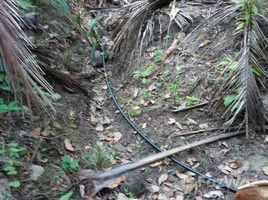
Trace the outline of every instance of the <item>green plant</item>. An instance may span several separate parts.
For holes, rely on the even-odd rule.
[[[176,93],[173,97],[173,98],[176,104],[177,103],[181,103],[182,102],[182,98],[177,94]]]
[[[56,104],[54,102],[59,100],[60,98],[61,100],[61,95],[57,93],[51,93],[53,94],[44,91],[42,87],[39,87],[39,89],[48,99],[52,104]]]
[[[71,191],[61,197],[59,200],[69,200],[73,194],[73,191]]]
[[[167,40],[171,38],[171,36],[170,35],[166,35],[164,38],[164,40]]]
[[[24,154],[26,150],[26,148],[18,145],[20,144],[13,142],[11,142],[7,144],[7,149],[0,149],[0,154],[6,154],[8,158],[8,162],[7,160],[8,165],[3,169],[7,174],[8,175],[15,175],[18,173],[17,168],[18,167],[23,166],[23,163],[17,160],[20,156]],[[18,187],[20,186],[20,182],[18,181],[11,181],[10,183],[9,181],[9,186],[14,187]]]
[[[141,82],[144,84],[148,83],[147,82],[147,78],[153,69],[154,67],[154,65],[150,65],[143,71],[138,70],[133,72],[133,74],[132,74],[135,79],[140,79],[141,77]]]
[[[186,96],[187,101],[186,104],[189,105],[193,105],[199,102],[201,100],[199,98],[192,96]]]
[[[139,117],[140,116],[142,111],[140,107],[138,106],[132,106],[131,109],[130,108],[128,112],[131,117]]]
[[[234,59],[230,56],[226,56],[214,67],[217,69],[221,71],[225,68],[222,67],[226,67],[229,68],[225,71],[228,72],[233,69],[237,67],[238,62],[233,60]],[[250,69],[254,74],[258,76],[262,76],[262,75],[259,71],[259,70],[254,67],[251,67]]]
[[[2,149],[1,152],[2,153],[7,153],[9,158],[12,162],[11,161],[12,166],[14,162],[13,162],[16,158],[20,158],[21,155],[25,153],[26,150],[27,149],[21,146],[19,146],[19,144],[12,141],[13,142],[8,143],[8,149],[6,150]]]
[[[143,89],[142,92],[143,97],[146,98],[151,98],[155,96],[155,95],[149,92],[148,89]]]
[[[0,68],[0,89],[4,90],[5,91],[10,91],[10,83],[9,76],[4,73],[1,67]]]
[[[181,103],[181,98],[178,94],[180,82],[181,82],[180,80],[179,73],[176,77],[174,82],[172,83],[167,84],[167,86],[166,86],[168,90],[172,93],[172,97],[175,102],[177,103]]]
[[[12,111],[15,111],[22,110],[22,108],[17,106],[17,102],[15,101],[10,102],[7,104],[4,103],[4,99],[2,98],[0,98],[0,114],[5,113]]]
[[[225,68],[224,67],[228,66],[228,69],[233,69],[237,66],[237,62],[233,60],[234,59],[230,56],[225,56],[215,67],[216,69],[221,71]]]
[[[179,85],[175,83],[171,83],[167,85],[167,89],[172,92],[174,93],[177,92],[178,86]]]
[[[78,166],[79,160],[80,159],[72,159],[69,155],[65,154],[62,161],[61,166],[62,169],[67,170],[72,170],[76,171]]]
[[[162,59],[162,50],[155,50],[153,53],[154,58],[154,62],[157,63],[161,61]]]
[[[109,168],[112,166],[111,159],[112,159],[114,155],[108,147],[102,143],[98,143],[93,145],[92,152],[91,154],[85,154],[83,157],[83,159],[87,161],[92,166],[97,170],[101,170]]]
[[[15,187],[16,188],[20,187],[20,182],[18,181],[12,181],[7,184],[11,187]]]
[[[256,0],[241,0],[235,5],[238,6],[242,6],[243,8],[243,14],[244,14],[243,18],[239,18],[236,20],[236,24],[237,26],[236,30],[239,30],[248,26],[248,25],[256,20],[256,16],[259,14],[258,9],[256,5]],[[261,4],[263,5],[264,4],[264,0],[261,0],[260,3]],[[266,10],[262,9],[263,12],[266,12],[264,11]]]
[[[232,110],[236,109],[239,105],[239,104],[240,103],[236,102],[235,101],[238,96],[237,92],[236,94],[232,94],[225,97],[224,99],[224,103],[225,107],[227,107],[231,105],[232,105],[231,111]],[[234,104],[234,105],[231,104],[235,103]]]
[[[35,7],[33,5],[31,1],[32,0],[15,0],[20,6],[22,8],[25,10],[28,10]]]
[[[126,194],[129,198],[134,199],[135,197],[134,193],[129,191],[128,188],[124,187],[124,194]]]

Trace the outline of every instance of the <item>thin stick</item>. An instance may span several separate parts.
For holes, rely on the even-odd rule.
[[[212,128],[210,129],[205,129],[201,130],[193,131],[182,133],[176,133],[172,136],[174,137],[179,136],[183,136],[195,134],[199,134],[200,133],[213,131],[220,130],[224,130],[224,128]]]
[[[31,162],[32,164],[37,154],[41,144],[43,142],[43,138],[41,136],[39,140],[39,141],[35,148],[33,155],[31,159]]]
[[[243,131],[233,132],[228,133],[208,138],[192,143],[179,147],[172,149],[143,158],[134,162],[131,162],[112,169],[108,171],[104,171],[80,170],[78,173],[80,179],[89,178],[93,180],[104,180],[111,179],[117,177],[118,177],[124,173],[125,173],[150,164],[163,159],[179,152],[183,151],[202,145],[214,142],[223,139],[240,135],[245,133],[244,129]]]
[[[207,101],[205,102],[203,102],[199,104],[197,104],[190,106],[178,109],[174,110],[171,110],[171,112],[177,112],[184,111],[192,109],[203,106],[207,105],[209,102]]]

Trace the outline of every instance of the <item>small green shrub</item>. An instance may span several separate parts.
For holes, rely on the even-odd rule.
[[[143,97],[146,98],[151,98],[155,96],[155,95],[149,92],[148,89],[143,89],[142,92]]]
[[[138,70],[133,72],[133,74],[132,74],[135,79],[140,79],[141,77],[141,82],[144,84],[148,83],[147,82],[147,78],[153,69],[154,67],[154,65],[151,65],[149,66],[143,71]]]
[[[8,104],[4,103],[4,99],[2,98],[0,98],[0,114],[5,113],[12,111],[15,111],[22,110],[22,108],[18,106],[17,107],[17,102],[15,101],[9,102]]]
[[[102,144],[104,143],[97,143],[99,144],[94,144],[92,148],[92,153],[90,154],[85,154],[83,158],[84,160],[88,162],[90,166],[92,166],[97,170],[101,170],[109,168],[112,166],[111,160],[113,157],[113,156],[110,149],[105,145]]]
[[[23,164],[23,163],[18,160],[26,151],[26,148],[18,145],[20,144],[13,142],[11,142],[7,144],[7,149],[0,149],[0,154],[6,155],[6,156],[8,159],[6,167],[5,166],[3,170],[7,173],[6,174],[11,176],[14,175],[18,174],[17,168],[24,165]],[[14,187],[18,187],[20,186],[20,182],[18,181],[11,181],[13,182],[9,182],[9,186]]]
[[[155,50],[153,53],[154,58],[154,62],[157,63],[161,61],[162,59],[162,50]]]
[[[62,169],[65,170],[76,171],[78,166],[79,160],[80,159],[72,159],[69,155],[65,154],[62,161],[61,166]]]
[[[193,105],[199,102],[201,100],[199,98],[192,96],[186,96],[187,101],[186,104],[189,105]]]
[[[131,110],[130,108],[128,112],[131,117],[139,117],[140,116],[142,111],[140,107],[138,106],[133,106],[132,108],[131,106]]]

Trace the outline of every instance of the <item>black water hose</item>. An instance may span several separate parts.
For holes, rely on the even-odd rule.
[[[103,49],[101,54],[102,56],[105,80],[107,85],[107,87],[114,102],[120,112],[126,120],[133,128],[136,132],[137,131],[142,138],[153,147],[159,151],[160,152],[162,152],[162,149],[155,144],[141,131],[136,127],[134,123],[130,120],[126,114],[122,109],[116,99],[110,84],[109,81],[106,69],[105,57],[104,56]],[[215,183],[233,192],[237,192],[237,189],[227,185],[208,176],[203,174],[200,172],[188,166],[183,163],[172,157],[170,157],[171,160],[182,167],[205,179]]]

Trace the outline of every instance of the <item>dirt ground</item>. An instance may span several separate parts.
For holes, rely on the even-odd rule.
[[[37,33],[33,31],[29,32],[35,43],[50,50],[57,70],[69,74],[82,83],[93,85],[94,96],[91,98],[82,91],[76,90],[72,93],[51,77],[47,77],[54,89],[62,97],[55,104],[57,113],[53,119],[48,116],[35,114],[32,118],[14,113],[1,120],[0,129],[1,143],[14,141],[28,150],[20,159],[24,164],[19,170],[19,175],[11,177],[0,171],[1,184],[9,190],[15,199],[25,200],[32,199],[58,199],[70,190],[74,192],[72,199],[82,199],[79,190],[79,184],[75,170],[66,172],[60,168],[64,154],[68,154],[74,159],[80,159],[78,169],[94,169],[93,163],[86,159],[86,155],[93,155],[96,145],[104,145],[113,166],[124,164],[148,156],[157,152],[135,131],[118,110],[107,87],[102,69],[94,70],[89,60],[90,48],[69,22],[50,7],[43,7],[39,12],[39,25],[43,30]],[[180,50],[176,51],[163,63],[157,62],[157,50],[163,53],[169,48],[179,31],[175,25],[170,31],[170,39],[158,39],[146,49],[140,58],[136,53],[134,57],[129,57],[119,66],[111,62],[107,63],[109,81],[118,102],[124,111],[138,128],[152,141],[164,150],[180,146],[222,133],[222,122],[209,112],[209,104],[178,112],[173,111],[191,103],[187,96],[196,97],[195,105],[212,100],[215,79],[218,75],[215,66],[224,56],[232,52],[236,42],[223,46],[217,46],[218,41],[228,36],[232,29],[226,21],[222,26],[214,28],[220,32],[207,39],[212,41],[212,45],[193,53],[184,52]],[[268,157],[267,153],[266,136],[258,134],[252,134],[248,139],[243,135],[201,146],[174,155],[175,158],[198,171],[235,188],[246,183],[267,178]],[[168,158],[162,161],[127,174],[127,178],[137,177],[135,184],[142,186],[135,198],[121,188],[123,183],[115,183],[113,189],[105,188],[92,199],[186,199],[207,199],[204,195],[212,191],[222,192],[226,200],[232,199],[233,193],[208,181],[204,181],[198,176],[173,163]],[[202,19],[208,15],[208,10],[215,7],[201,6],[188,6],[188,10],[195,10],[194,24],[182,31],[187,35]],[[150,65],[154,66],[152,71],[145,77],[146,83],[142,83],[142,78],[135,79],[132,72],[145,70]],[[44,170],[43,174],[36,180],[30,179],[32,165],[41,166]],[[90,19],[89,14],[85,12],[82,3],[78,4],[73,3],[74,9],[81,11],[83,20]],[[6,186],[7,180],[19,179],[22,185],[18,188],[10,188]],[[214,130],[182,136],[177,135],[186,132],[214,128]],[[129,65],[130,58],[133,63]]]

